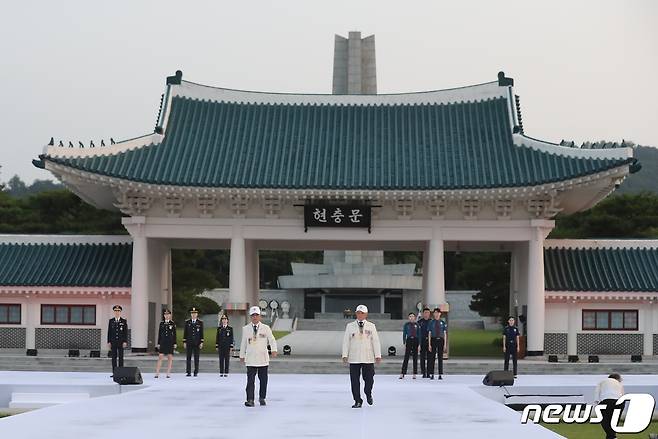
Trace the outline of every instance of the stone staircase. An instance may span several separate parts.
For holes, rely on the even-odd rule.
[[[296,330],[313,331],[344,331],[347,324],[353,320],[351,319],[336,319],[322,318],[320,319],[298,319]],[[399,331],[401,332],[406,320],[376,319],[372,320],[368,319],[376,325],[378,331]]]
[[[519,360],[519,374],[597,374],[606,375],[614,371],[622,374],[654,374],[658,367],[658,357],[646,357],[642,363],[630,363],[628,356],[621,357],[600,357],[601,363],[586,363],[586,358],[581,357],[581,363],[568,363],[562,357],[559,363],[549,363],[544,359]],[[109,358],[34,357],[7,355],[0,355],[0,370],[83,372],[104,372],[110,375],[111,365]],[[271,361],[270,368],[271,373],[314,373],[347,374],[347,367],[335,356],[281,356]],[[474,374],[484,376],[489,370],[501,370],[504,362],[500,359],[490,358],[452,358],[444,361],[445,374]],[[141,356],[131,355],[126,357],[125,366],[138,366],[143,374],[153,374],[157,357],[150,355]],[[393,357],[385,356],[382,363],[377,368],[377,374],[399,374],[403,356],[398,355]],[[213,355],[201,355],[200,373],[218,373],[218,358]],[[185,370],[185,356],[180,354],[175,356],[172,372],[182,374]],[[231,358],[231,373],[245,374],[245,369],[236,358]]]

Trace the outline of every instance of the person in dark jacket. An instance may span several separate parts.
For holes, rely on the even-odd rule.
[[[191,359],[194,355],[194,376],[198,376],[200,350],[203,349],[204,337],[204,331],[203,322],[198,319],[199,312],[194,306],[190,311],[191,318],[185,321],[184,336],[183,340],[186,351],[186,376],[191,376]]]
[[[447,331],[447,325],[444,320],[441,320],[441,312],[439,308],[435,308],[433,311],[434,317],[428,324],[428,338],[430,355],[428,361],[428,367],[427,372],[430,379],[434,380],[434,367],[436,359],[438,358],[438,379],[442,381],[443,367],[443,355]]]
[[[429,378],[429,373],[428,375],[426,364],[428,361],[429,353],[428,332],[428,328],[430,321],[430,310],[428,307],[424,307],[422,314],[422,318],[418,320],[418,324],[420,328],[420,361],[422,376],[424,378]]]
[[[403,326],[403,343],[405,346],[405,353],[401,373],[399,379],[403,379],[407,372],[408,364],[410,354],[413,358],[413,379],[416,379],[419,348],[419,340],[420,328],[417,322],[415,313],[411,312],[408,316],[409,321]]]
[[[170,379],[170,374],[173,362],[173,353],[177,346],[176,341],[176,328],[175,324],[171,319],[171,313],[168,309],[163,312],[163,320],[160,322],[158,336],[157,347],[159,354],[156,366],[155,378],[158,378],[161,364],[165,354],[168,358],[168,364],[166,377]]]
[[[229,363],[231,351],[234,346],[234,335],[233,328],[228,325],[229,319],[227,315],[221,315],[220,319],[220,323],[217,329],[216,342],[216,349],[219,355],[219,361],[220,377],[227,377],[229,372]]]
[[[108,347],[111,352],[113,374],[117,367],[124,367],[124,350],[127,346],[127,341],[128,327],[127,320],[121,316],[122,308],[120,305],[113,306],[114,318],[111,318],[108,323],[107,339]]]
[[[510,357],[512,357],[513,363],[513,369],[514,377],[517,378],[517,361],[518,353],[520,349],[520,345],[519,341],[520,337],[520,333],[518,329],[515,325],[515,319],[511,315],[508,320],[508,324],[503,331],[503,347],[502,345],[504,356],[504,370],[509,371],[509,363]]]

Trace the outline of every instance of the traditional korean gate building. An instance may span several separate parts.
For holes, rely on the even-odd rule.
[[[514,94],[513,81],[501,72],[496,81],[456,89],[396,94],[347,95],[291,94],[244,91],[202,85],[183,80],[181,71],[168,78],[153,133],[103,147],[78,149],[48,144],[34,164],[47,170],[88,203],[101,208],[117,209],[127,215],[123,221],[133,240],[130,308],[133,351],[144,351],[154,343],[147,336],[157,324],[161,307],[171,305],[171,292],[166,282],[172,248],[230,248],[230,299],[225,308],[242,319],[248,306],[258,302],[258,249],[371,250],[423,250],[423,302],[446,307],[443,256],[447,250],[512,252],[513,301],[526,311],[528,355],[544,354],[545,313],[544,244],[558,212],[571,213],[588,209],[611,193],[637,165],[630,148],[582,149],[534,139],[524,134],[518,97]],[[343,208],[343,226],[354,208],[373,214],[370,227],[305,227],[304,205],[330,209]]]

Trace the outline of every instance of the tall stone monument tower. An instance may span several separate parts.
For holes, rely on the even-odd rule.
[[[375,36],[373,35],[361,39],[361,33],[357,31],[349,32],[348,39],[335,34],[334,68],[333,73],[333,94],[377,94],[375,46]]]

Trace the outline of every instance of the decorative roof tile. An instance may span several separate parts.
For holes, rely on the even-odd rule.
[[[70,155],[44,154],[41,159],[92,173],[133,181],[163,185],[236,188],[428,190],[532,186],[594,174],[630,163],[633,159],[626,156],[596,158],[556,153],[570,148],[550,146],[548,151],[514,141],[510,117],[514,110],[504,93],[478,101],[403,103],[404,95],[391,104],[294,103],[251,102],[203,100],[170,93],[164,136],[149,144],[112,154],[102,153],[77,157]],[[378,95],[357,98],[377,101]],[[183,80],[183,84],[169,87],[192,87]],[[494,86],[485,84],[487,90]]]
[[[636,292],[658,292],[658,242],[654,241],[654,245],[625,246],[612,246],[591,245],[560,247],[560,240],[555,240],[551,246],[545,249],[545,289],[551,291]]]
[[[132,243],[70,243],[52,242],[40,243],[0,242],[0,285],[7,286],[67,286],[130,287],[132,266]]]

